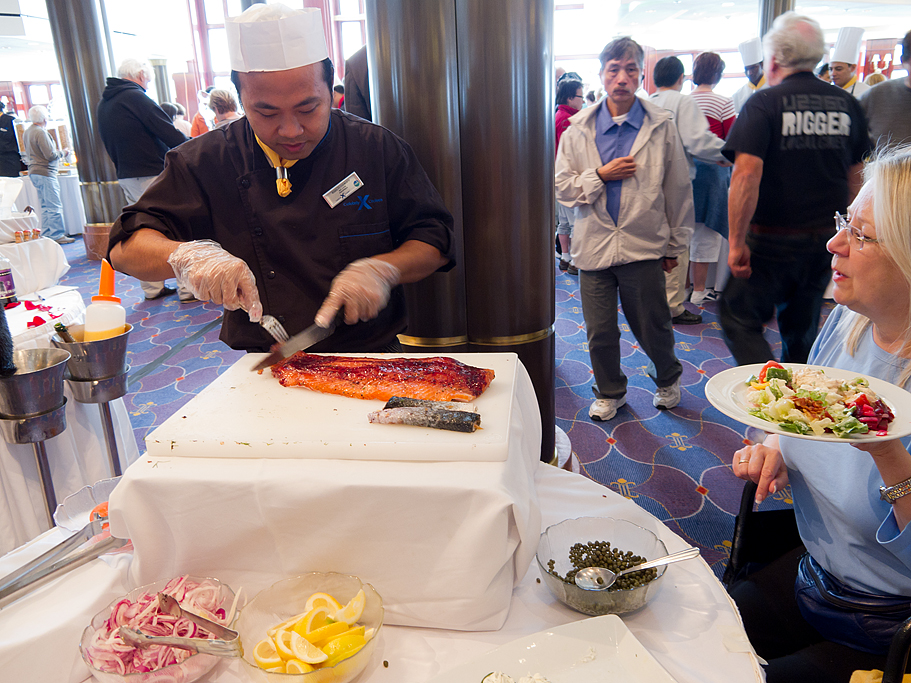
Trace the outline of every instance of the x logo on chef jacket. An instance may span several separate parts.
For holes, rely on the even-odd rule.
[[[357,210],[359,211],[364,208],[368,210],[372,210],[372,207],[368,203],[369,195],[364,195],[366,196],[361,196],[357,197],[360,203]]]

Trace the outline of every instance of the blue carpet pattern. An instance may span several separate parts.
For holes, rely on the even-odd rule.
[[[730,472],[731,455],[747,438],[762,439],[761,433],[753,434],[712,407],[704,398],[704,384],[711,375],[735,365],[721,337],[715,302],[689,309],[703,314],[703,324],[675,327],[677,355],[684,367],[682,401],[677,408],[663,412],[652,407],[653,383],[644,372],[648,359],[638,347],[621,314],[623,367],[630,380],[626,404],[610,422],[598,423],[588,418],[593,383],[577,278],[557,270],[556,275],[556,424],[567,433],[583,474],[638,503],[691,543],[701,548],[703,557],[720,577],[727,561],[743,483]],[[136,279],[117,273],[116,288],[134,328],[130,336],[128,358],[131,368],[129,393],[124,397],[140,451],[144,453],[144,437],[242,356],[218,340],[221,307],[207,302],[179,303],[176,294],[147,302]],[[59,283],[78,287],[88,305],[97,287],[101,262],[87,260],[82,241],[63,247],[72,268]],[[763,504],[763,510],[790,505],[790,492],[788,488]],[[774,327],[768,331],[770,343],[780,346]]]

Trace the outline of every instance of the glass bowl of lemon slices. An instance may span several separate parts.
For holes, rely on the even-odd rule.
[[[238,632],[242,646],[244,667],[254,680],[275,683],[302,681],[309,683],[349,683],[365,669],[373,654],[384,617],[382,598],[373,587],[354,576],[332,573],[311,573],[280,581],[256,595],[242,610],[234,626]]]

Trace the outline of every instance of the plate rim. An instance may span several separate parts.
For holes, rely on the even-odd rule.
[[[901,387],[884,380],[863,373],[845,370],[840,368],[810,364],[789,362],[780,364],[787,368],[803,368],[823,370],[833,379],[837,377],[834,372],[853,373],[853,377],[863,377],[870,383],[870,387],[883,399],[897,417],[889,426],[899,428],[894,432],[890,431],[884,436],[878,436],[870,433],[846,438],[830,434],[818,435],[812,434],[797,434],[783,430],[775,424],[750,415],[726,395],[724,390],[738,381],[743,385],[745,379],[767,364],[759,363],[736,366],[722,371],[709,378],[706,384],[704,393],[706,398],[712,406],[727,416],[742,424],[773,434],[807,440],[834,443],[847,443],[882,442],[904,438],[911,434],[911,394]],[[898,403],[909,404],[901,412],[909,416],[898,422],[899,412]],[[896,396],[906,399],[897,403]]]

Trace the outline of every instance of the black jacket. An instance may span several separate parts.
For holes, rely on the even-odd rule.
[[[103,143],[115,166],[118,179],[157,176],[163,170],[165,153],[189,139],[175,128],[170,118],[145,92],[138,84],[128,80],[108,77],[106,87],[97,108],[98,126]]]

